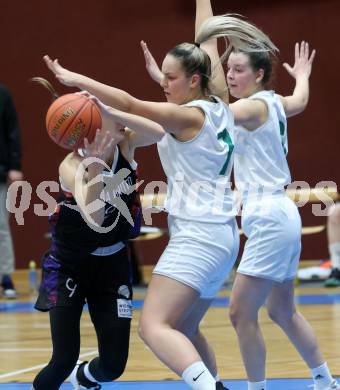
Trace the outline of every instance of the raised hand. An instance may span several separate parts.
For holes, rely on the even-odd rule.
[[[101,110],[102,115],[109,115],[110,111],[115,111],[115,109],[107,105],[106,105],[99,99],[94,95],[93,95],[87,91],[83,90],[84,91],[77,92],[74,94],[79,95],[85,96],[87,97],[96,103]]]
[[[159,84],[162,80],[163,78],[163,74],[158,66],[158,65],[147,46],[147,44],[143,41],[140,42],[143,51],[144,57],[145,58],[146,68],[151,78]]]
[[[115,142],[114,136],[108,131],[104,131],[97,129],[95,137],[91,144],[86,137],[84,140],[84,154],[86,158],[92,157],[104,160],[106,156],[110,151]]]
[[[77,95],[81,95],[85,96],[94,101],[101,110],[102,122],[102,130],[109,129],[118,129],[126,127],[121,121],[120,115],[121,117],[122,112],[114,108],[104,104],[102,101],[95,96],[91,94],[87,91],[83,91],[79,92],[76,92]],[[118,143],[122,140],[116,136],[115,142]]]
[[[310,56],[309,54],[309,46],[308,42],[302,41],[301,44],[297,43],[295,45],[295,62],[292,68],[288,63],[284,63],[283,65],[287,71],[292,77],[296,79],[300,77],[304,77],[309,78],[312,68],[312,64],[315,57],[316,52],[317,51],[313,50]]]
[[[76,73],[70,71],[64,68],[59,64],[58,59],[56,59],[52,61],[50,57],[46,54],[43,58],[47,66],[54,74],[58,81],[67,86],[77,86],[77,81],[80,75]]]

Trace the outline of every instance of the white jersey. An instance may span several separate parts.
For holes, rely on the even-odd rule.
[[[166,134],[158,144],[159,157],[168,180],[167,196],[165,207],[171,216],[189,220],[212,223],[225,223],[235,215],[233,208],[233,197],[230,185],[230,176],[233,160],[234,141],[233,137],[234,121],[231,111],[223,101],[216,97],[212,97],[215,102],[202,100],[193,101],[185,105],[189,107],[199,107],[205,114],[205,120],[202,128],[194,138],[185,142],[178,141],[172,134]]]
[[[236,186],[245,200],[245,197],[259,192],[267,194],[283,190],[285,186],[291,183],[291,176],[286,157],[288,151],[287,128],[287,121],[283,106],[278,95],[273,91],[261,91],[249,97],[249,99],[259,99],[264,101],[268,108],[268,118],[266,122],[257,129],[250,131],[240,126],[235,126],[235,139],[236,145],[235,150],[234,173]]]

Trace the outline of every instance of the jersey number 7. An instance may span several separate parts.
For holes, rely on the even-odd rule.
[[[226,128],[223,131],[217,134],[218,139],[222,139],[224,143],[226,143],[228,146],[228,153],[227,158],[220,172],[219,171],[219,175],[225,175],[227,170],[230,159],[234,149],[234,145],[231,138],[229,133]]]

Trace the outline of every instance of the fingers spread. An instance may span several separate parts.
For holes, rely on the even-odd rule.
[[[295,61],[297,61],[299,57],[300,47],[299,48],[299,43],[296,43],[295,46]]]
[[[311,65],[314,59],[316,54],[316,50],[314,49],[311,54],[310,59],[309,57],[309,62]]]

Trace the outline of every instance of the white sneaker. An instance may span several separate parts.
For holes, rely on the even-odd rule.
[[[101,389],[101,385],[97,384],[93,387],[90,388],[80,385],[77,378],[77,372],[79,368],[80,365],[84,363],[83,361],[79,360],[78,360],[76,365],[71,373],[69,377],[69,379],[72,385],[74,390],[86,390],[90,389],[97,390]]]
[[[3,296],[8,299],[16,299],[17,297],[17,293],[15,289],[4,289],[3,292]]]
[[[319,267],[315,266],[316,267],[311,267],[299,269],[297,274],[297,278],[302,281],[312,281],[325,280],[329,277],[331,273],[331,269],[329,268],[325,268],[318,266]]]
[[[335,380],[326,388],[318,389],[316,386],[312,387],[316,390],[340,390],[340,384]]]

